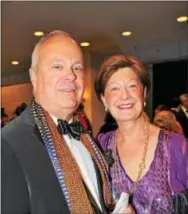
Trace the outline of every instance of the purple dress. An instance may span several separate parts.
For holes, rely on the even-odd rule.
[[[155,152],[154,158],[150,166],[149,170],[141,179],[136,190],[133,195],[132,202],[133,205],[137,214],[167,214],[171,213],[173,205],[172,204],[172,197],[181,191],[188,187],[188,143],[184,137],[180,135],[171,133],[161,130],[159,134],[158,143]],[[112,131],[105,134],[100,134],[98,137],[98,141],[104,153],[110,150],[112,151],[112,156],[114,156],[114,147],[115,133],[116,132]],[[125,192],[129,192],[134,183],[129,177],[122,166],[118,153],[117,154],[117,169],[120,176],[119,180],[121,184],[122,190]],[[116,176],[114,172],[114,164],[110,169],[110,174],[112,185],[112,191],[118,195],[118,186]]]

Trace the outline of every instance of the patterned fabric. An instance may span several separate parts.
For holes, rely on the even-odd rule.
[[[81,133],[82,135],[85,131],[83,127],[78,121],[68,124],[68,122],[64,120],[59,119],[57,120],[58,122],[58,127],[57,127],[59,132],[61,135],[68,134],[70,136],[71,136],[77,140],[80,140]]]
[[[33,100],[31,106],[31,111],[33,115],[35,121],[45,145],[52,163],[58,179],[64,195],[66,199],[71,213],[75,214],[80,213],[94,213],[91,205],[85,190],[82,180],[82,176],[79,168],[68,147],[59,133],[53,121],[48,112],[47,112],[38,104]],[[82,135],[83,143],[90,152],[96,163],[100,171],[102,178],[104,187],[105,199],[108,206],[111,202],[110,189],[110,185],[108,181],[108,176],[107,165],[105,161],[97,147],[95,146],[93,141],[90,138],[89,140],[87,135]]]
[[[188,165],[188,144],[184,137],[180,135],[176,134],[169,134],[168,132],[161,130],[159,135],[158,142],[155,152],[154,158],[150,166],[149,170],[141,179],[139,183],[138,187],[136,191],[133,195],[132,202],[137,214],[169,214],[174,211],[173,200],[174,196],[186,188],[188,188],[188,173],[187,169]],[[114,153],[113,149],[114,147],[115,133],[113,132],[108,132],[107,134],[98,136],[99,143],[104,151],[112,150],[112,157]],[[118,169],[120,176],[120,180],[122,188],[126,192],[130,190],[133,185],[133,182],[124,169],[118,155]],[[110,172],[112,183],[112,191],[117,195],[118,187],[117,180],[114,171],[114,166],[111,166]]]

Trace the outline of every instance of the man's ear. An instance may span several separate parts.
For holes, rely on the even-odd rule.
[[[29,71],[30,79],[33,86],[33,89],[36,90],[36,70],[34,68],[30,68]]]

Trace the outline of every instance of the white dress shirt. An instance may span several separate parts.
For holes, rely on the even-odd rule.
[[[67,135],[63,135],[65,142],[68,146],[79,167],[82,174],[83,180],[84,178],[85,183],[90,191],[99,208],[102,210],[99,198],[99,194],[98,187],[96,172],[95,170],[93,161],[90,154],[83,143],[73,138],[70,138],[69,135],[65,134]],[[51,115],[53,120],[57,126],[57,123],[58,125],[57,118],[52,115]]]
[[[181,106],[182,110],[186,116],[188,120],[188,113],[185,107],[183,106]]]

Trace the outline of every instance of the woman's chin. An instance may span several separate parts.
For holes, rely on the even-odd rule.
[[[138,117],[138,115],[125,115],[127,116],[123,115],[119,115],[116,120],[118,121],[125,122],[135,121]]]

